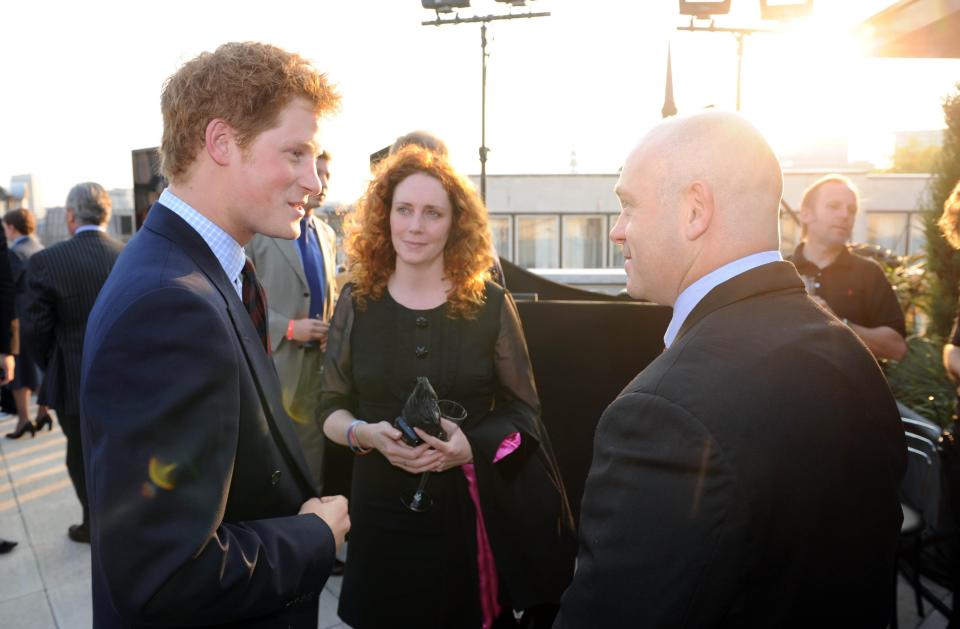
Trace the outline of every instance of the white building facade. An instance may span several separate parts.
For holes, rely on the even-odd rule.
[[[559,175],[487,175],[487,200],[494,243],[501,256],[525,268],[548,269],[593,269],[622,267],[623,259],[618,247],[609,242],[608,233],[616,221],[619,205],[613,190],[618,174],[563,174]],[[829,172],[838,172],[850,178],[859,189],[861,202],[853,236],[855,241],[875,244],[901,255],[921,252],[924,245],[922,218],[923,201],[930,178],[928,174],[876,174],[865,171],[838,171],[804,170],[786,172],[784,176],[784,200],[789,207],[798,212],[803,191],[812,183]],[[780,216],[784,253],[790,253],[799,240],[800,231],[794,218],[785,212]]]

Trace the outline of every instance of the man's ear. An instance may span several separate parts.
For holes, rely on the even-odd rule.
[[[213,161],[220,166],[225,166],[229,164],[237,149],[235,129],[222,118],[214,118],[208,123],[205,133],[205,149]]]
[[[715,197],[709,185],[705,181],[695,180],[687,189],[685,193],[686,216],[684,228],[684,236],[691,241],[698,239],[706,232],[712,221],[716,207]]]
[[[805,225],[811,222],[813,218],[813,210],[810,208],[805,206],[801,206],[798,214],[798,218],[801,224]]]

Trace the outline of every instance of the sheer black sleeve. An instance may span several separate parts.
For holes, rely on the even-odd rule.
[[[499,331],[494,352],[497,393],[493,410],[475,425],[466,430],[472,443],[475,462],[480,456],[485,461],[492,462],[501,443],[513,433],[520,433],[521,441],[520,448],[508,456],[527,455],[536,450],[542,439],[542,425],[539,418],[540,405],[528,352],[517,308],[509,293],[504,293],[501,306]]]
[[[336,305],[328,333],[327,348],[322,369],[320,401],[317,413],[317,421],[322,425],[330,414],[339,409],[345,409],[355,413],[356,400],[352,375],[352,352],[350,339],[354,321],[355,313],[352,297],[352,286],[348,284],[341,293]]]

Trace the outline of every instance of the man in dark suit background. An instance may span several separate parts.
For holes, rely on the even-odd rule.
[[[161,152],[163,174],[171,182],[118,262],[91,315],[84,348],[82,406],[91,516],[94,626],[107,629],[134,626],[220,626],[313,628],[317,625],[319,596],[349,525],[345,497],[317,498],[294,428],[283,408],[279,381],[269,356],[265,297],[242,248],[255,234],[296,239],[306,197],[320,192],[315,163],[318,153],[318,119],[336,106],[339,97],[322,74],[301,57],[262,43],[231,43],[190,60],[166,82],[161,100],[164,128]]]
[[[124,245],[106,234],[106,225],[110,218],[111,200],[105,189],[97,183],[87,182],[76,185],[69,191],[65,205],[67,226],[72,238],[37,252],[30,257],[27,270],[28,292],[26,315],[21,324],[27,345],[45,374],[45,399],[55,411],[67,441],[66,454],[67,468],[82,507],[82,522],[69,527],[68,536],[75,542],[89,543],[89,515],[81,438],[80,411],[80,369],[84,335],[87,319],[98,295]]]
[[[599,421],[582,507],[578,567],[554,627],[883,627],[888,623],[901,512],[897,494],[905,463],[905,444],[897,409],[874,358],[848,327],[810,300],[794,267],[780,258],[777,220],[783,177],[775,156],[761,135],[739,115],[710,110],[659,124],[628,157],[616,189],[623,210],[609,237],[623,248],[630,295],[675,307],[665,338],[666,349],[608,407]]]

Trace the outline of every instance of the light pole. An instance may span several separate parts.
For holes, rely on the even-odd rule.
[[[437,26],[457,24],[480,23],[482,68],[481,77],[481,145],[479,149],[480,169],[480,193],[482,201],[486,202],[486,165],[489,149],[486,145],[486,102],[487,60],[489,56],[487,49],[487,24],[492,21],[516,19],[522,19],[551,16],[549,12],[534,12],[462,17],[455,13],[453,18],[444,19],[439,16],[441,12],[448,13],[454,8],[469,6],[469,2],[462,0],[451,2],[422,0],[423,7],[437,10],[437,19],[421,22],[425,26]],[[516,0],[508,3],[515,6],[521,6],[525,3],[520,0]],[[506,0],[496,0],[501,3]]]
[[[741,106],[741,85],[744,38],[755,33],[768,33],[781,32],[775,29],[730,27],[716,27],[712,16],[727,14],[730,9],[731,0],[693,1],[679,0],[680,14],[691,16],[688,26],[678,26],[676,30],[695,32],[723,32],[735,34],[737,42],[736,110],[739,111]],[[759,0],[761,20],[787,21],[810,14],[813,7],[813,0],[796,0],[790,3],[780,0],[772,3],[768,0]],[[711,20],[708,26],[696,25],[695,20]]]
[[[737,70],[736,93],[736,111],[739,111],[741,106],[741,84],[742,66],[744,46],[744,37],[751,34],[777,32],[771,29],[726,27],[716,27],[712,19],[709,26],[704,26],[696,25],[692,17],[688,26],[678,26],[677,30],[681,31],[700,32],[725,32],[734,34],[737,41]]]

